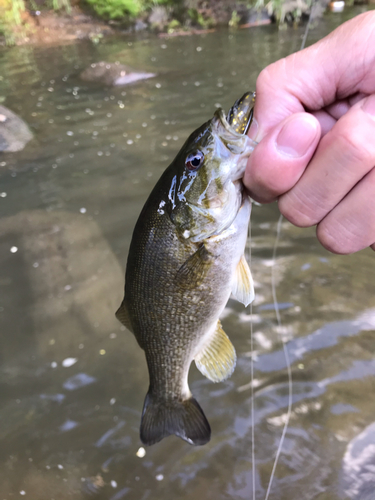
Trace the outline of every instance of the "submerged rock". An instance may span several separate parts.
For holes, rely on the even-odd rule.
[[[5,152],[16,152],[22,150],[28,142],[32,139],[33,135],[25,122],[17,115],[7,108],[0,105],[0,151]]]
[[[91,64],[91,66],[86,69],[80,74],[80,78],[85,81],[92,82],[102,83],[108,86],[119,86],[128,84],[140,80],[144,80],[156,76],[154,73],[140,72],[118,62],[113,63],[101,62]]]
[[[58,361],[66,360],[64,366],[72,366],[71,356],[77,357],[77,346],[108,338],[109,333],[118,329],[118,322],[113,314],[121,300],[123,272],[112,250],[96,222],[83,215],[64,212],[47,212],[40,210],[30,210],[0,219],[0,262],[5,270],[0,279],[1,301],[0,328],[2,333],[1,368],[8,362],[13,365],[15,358],[26,354],[28,359],[34,354]],[[81,360],[84,352],[78,351]]]

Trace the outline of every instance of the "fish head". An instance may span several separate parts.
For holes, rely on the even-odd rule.
[[[234,104],[226,116],[222,109],[216,110],[212,119],[204,124],[191,134],[181,149],[171,166],[173,174],[168,195],[168,211],[179,235],[196,243],[212,236],[217,235],[230,226],[242,204],[243,190],[242,179],[248,159],[256,144],[246,134],[252,119],[252,114],[256,94],[248,92]]]

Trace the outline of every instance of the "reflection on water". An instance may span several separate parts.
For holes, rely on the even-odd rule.
[[[223,324],[237,349],[238,364],[233,376],[225,383],[211,384],[192,367],[190,377],[192,390],[204,409],[214,431],[211,443],[194,449],[173,436],[146,450],[141,447],[138,433],[141,410],[148,383],[145,359],[135,340],[113,317],[122,297],[124,265],[134,223],[149,191],[190,132],[211,116],[216,105],[227,107],[247,89],[253,88],[258,72],[267,64],[298,49],[303,30],[278,31],[273,25],[255,29],[170,39],[108,40],[96,46],[85,43],[52,48],[13,48],[0,52],[0,96],[6,96],[5,105],[22,115],[36,136],[23,152],[0,156],[0,363],[0,500],[23,497],[41,500],[94,498],[106,500],[135,499],[252,498],[251,456],[250,318],[253,322],[255,342],[255,431],[257,499],[264,497],[285,418],[288,396],[288,383],[280,336],[288,341],[293,374],[293,411],[270,499],[370,499],[374,488],[375,467],[374,414],[375,369],[373,333],[375,329],[373,254],[368,250],[351,257],[333,256],[319,246],[312,230],[301,230],[284,223],[277,261],[277,288],[283,327],[277,327],[270,286],[272,254],[277,216],[277,206],[254,207],[252,222],[252,265],[257,294],[252,317],[238,303],[230,301],[223,317]],[[81,83],[77,75],[92,62],[102,60],[116,61],[159,74],[156,78],[131,87],[110,89]],[[311,32],[310,43],[321,37],[345,18],[331,15]]]

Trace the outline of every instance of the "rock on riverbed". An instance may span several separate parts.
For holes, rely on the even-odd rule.
[[[28,142],[32,139],[33,135],[25,122],[17,115],[5,107],[0,105],[0,152],[14,152],[22,150]]]
[[[102,61],[97,63],[92,64],[79,75],[81,79],[88,82],[95,82],[104,84],[108,86],[117,86],[126,85],[140,80],[144,80],[156,76],[154,73],[140,72],[118,62],[112,63]]]
[[[14,364],[14,357],[26,354],[29,359],[34,353],[59,361],[72,356],[80,343],[93,343],[108,337],[110,332],[118,330],[119,326],[114,314],[120,302],[123,285],[123,272],[114,254],[96,222],[83,215],[64,212],[47,212],[40,210],[31,210],[0,219],[0,261],[3,271],[0,280],[0,329],[2,333],[0,341],[0,358],[3,367],[8,361]]]

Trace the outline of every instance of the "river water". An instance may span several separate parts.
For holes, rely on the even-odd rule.
[[[312,229],[297,229],[283,222],[274,275],[283,326],[277,326],[271,291],[272,254],[278,216],[277,205],[255,206],[252,215],[252,269],[257,287],[252,314],[231,300],[223,314],[223,326],[237,348],[238,364],[233,376],[224,383],[212,384],[192,366],[189,386],[205,412],[213,430],[210,444],[195,448],[173,436],[144,451],[139,440],[139,422],[148,379],[144,357],[134,338],[113,317],[122,298],[124,270],[132,229],[148,193],[191,131],[210,117],[218,104],[226,109],[245,91],[254,87],[258,72],[269,63],[299,49],[304,28],[281,30],[272,25],[252,29],[185,37],[107,39],[98,44],[83,42],[54,47],[14,47],[0,51],[0,93],[6,105],[26,119],[36,136],[21,153],[0,155],[0,500],[27,498],[35,500],[128,499],[252,499],[252,473],[251,378],[250,323],[254,331],[254,385],[255,487],[257,500],[264,498],[286,415],[288,400],[288,378],[281,340],[287,340],[293,378],[293,408],[270,497],[275,500],[367,500],[375,498],[375,344],[374,255],[369,249],[352,256],[335,256],[320,247]],[[116,61],[159,74],[156,78],[127,87],[112,89],[80,82],[78,73],[94,61]],[[343,14],[328,14],[309,34],[311,44],[362,9],[358,7]]]

